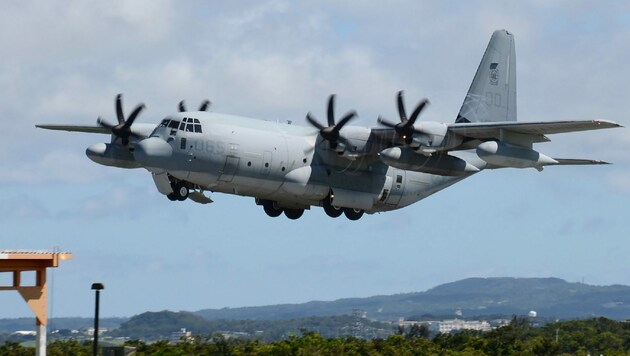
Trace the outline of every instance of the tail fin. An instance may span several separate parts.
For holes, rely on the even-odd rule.
[[[497,30],[493,34],[469,89],[456,120],[457,123],[474,122],[516,121],[516,70],[514,36],[506,30]]]

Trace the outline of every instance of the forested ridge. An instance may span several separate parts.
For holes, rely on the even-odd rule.
[[[125,345],[134,347],[137,355],[326,355],[525,355],[599,354],[612,355],[630,355],[630,323],[600,318],[549,323],[543,327],[532,327],[529,319],[513,317],[511,324],[486,333],[468,331],[454,334],[441,334],[431,337],[419,327],[413,327],[399,332],[387,338],[377,338],[369,340],[352,337],[325,338],[314,332],[303,331],[298,335],[294,333],[284,340],[265,343],[258,340],[249,340],[227,339],[219,334],[213,335],[197,335],[188,340],[173,344],[166,341],[159,341],[150,344],[135,340],[127,341]],[[89,342],[82,344],[73,340],[51,342],[48,347],[48,355],[91,355],[91,346]],[[32,355],[34,350],[10,342],[0,346],[0,355],[13,356]]]

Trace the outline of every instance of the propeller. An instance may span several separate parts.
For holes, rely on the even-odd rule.
[[[211,104],[212,103],[208,100],[204,100],[201,104],[198,111],[207,111],[207,110]],[[185,103],[183,99],[182,101],[180,101],[178,106],[180,112],[184,112],[187,111],[185,107]]]
[[[397,104],[401,123],[394,124],[379,116],[378,121],[379,124],[389,127],[394,129],[399,136],[403,137],[405,143],[409,145],[413,142],[413,133],[422,133],[414,128],[414,124],[419,115],[429,102],[428,99],[423,99],[417,106],[409,118],[407,118],[406,112],[403,99],[403,91],[399,91],[397,97]]]
[[[116,111],[118,124],[116,126],[105,121],[99,116],[97,120],[97,124],[110,130],[112,134],[121,139],[123,146],[127,146],[129,143],[129,136],[142,137],[131,131],[131,126],[139,114],[146,106],[142,103],[136,106],[127,119],[125,119],[122,106],[122,94],[118,94],[116,97]]]
[[[340,130],[351,120],[357,116],[357,114],[354,110],[347,113],[340,119],[338,123],[335,123],[334,110],[335,95],[331,94],[328,100],[328,112],[327,110],[328,127],[324,126],[320,123],[309,113],[307,113],[306,118],[309,123],[320,130],[320,134],[322,138],[328,141],[331,149],[335,149],[340,141]]]

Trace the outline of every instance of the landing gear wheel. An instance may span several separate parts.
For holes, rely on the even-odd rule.
[[[345,208],[343,211],[345,215],[349,220],[353,220],[354,221],[358,220],[363,216],[364,212],[363,210],[352,209],[350,208]]]
[[[326,214],[330,217],[336,218],[342,215],[343,213],[343,209],[341,208],[335,207],[331,205],[330,199],[328,196],[323,202],[323,208]]]
[[[284,212],[285,216],[290,219],[293,220],[299,219],[303,214],[304,213],[304,209],[285,209]]]
[[[188,198],[189,192],[189,190],[185,183],[181,181],[174,184],[173,188],[174,192],[172,193],[175,198],[180,201],[184,201]]]
[[[178,200],[175,194],[176,193],[171,193],[167,195],[167,197],[170,201],[174,201]]]
[[[275,207],[272,201],[266,201],[262,204],[265,212],[268,216],[273,217],[277,217],[282,214],[283,210]]]

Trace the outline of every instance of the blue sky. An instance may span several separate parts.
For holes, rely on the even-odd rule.
[[[551,167],[540,173],[532,169],[483,172],[403,210],[361,218],[359,222],[329,218],[317,207],[297,221],[268,218],[252,199],[214,194],[214,204],[172,203],[157,192],[147,171],[109,168],[92,163],[83,153],[89,144],[109,141],[109,136],[36,130],[36,123],[93,124],[99,115],[114,120],[114,96],[122,91],[128,112],[140,100],[147,105],[138,122],[160,122],[183,98],[192,106],[209,97],[215,111],[273,120],[282,119],[304,124],[306,111],[323,118],[327,95],[338,93],[337,110],[356,109],[361,117],[355,123],[375,127],[377,115],[396,118],[395,93],[404,88],[408,102],[428,96],[432,103],[420,119],[451,122],[455,117],[493,30],[506,27],[516,36],[519,120],[610,119],[629,127],[628,107],[630,73],[626,68],[630,52],[630,6],[622,2],[427,2],[407,1],[317,2],[257,1],[232,3],[156,1],[50,2],[7,2],[0,16],[0,118],[5,128],[0,145],[0,249],[53,249],[73,252],[74,260],[65,262],[51,275],[49,316],[91,316],[93,304],[92,282],[103,282],[102,316],[129,316],[149,310],[190,310],[300,302],[418,291],[466,277],[556,277],[595,284],[630,284],[629,263],[630,133],[625,129],[551,136],[553,142],[536,146],[548,156],[604,159],[615,165],[594,167]],[[0,293],[0,318],[32,315],[15,292]]]

